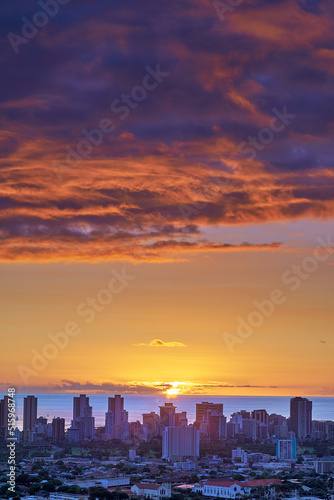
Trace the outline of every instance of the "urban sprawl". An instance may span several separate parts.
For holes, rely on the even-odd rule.
[[[196,404],[196,421],[189,426],[186,411],[179,412],[172,401],[159,407],[159,412],[144,413],[141,421],[129,422],[128,413],[124,407],[124,398],[120,395],[109,397],[104,427],[96,427],[93,411],[88,395],[82,394],[73,398],[73,419],[67,429],[64,418],[54,417],[50,423],[47,418],[38,415],[38,398],[32,395],[24,397],[23,414],[23,430],[18,429],[13,422],[11,394],[0,399],[0,498],[67,500],[84,500],[107,499],[120,500],[146,498],[156,500],[168,499],[181,500],[194,500],[204,498],[241,499],[273,499],[334,500],[333,483],[334,457],[334,421],[312,420],[312,401],[298,396],[290,400],[290,417],[268,413],[265,409],[239,410],[232,414],[229,420],[224,416],[223,403],[204,402]]]

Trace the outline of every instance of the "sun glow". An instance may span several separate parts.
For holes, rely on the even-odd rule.
[[[173,382],[170,388],[166,390],[166,394],[170,396],[175,396],[179,394],[180,394],[179,382]]]

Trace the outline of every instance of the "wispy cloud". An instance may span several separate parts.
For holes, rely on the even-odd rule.
[[[167,348],[176,347],[185,347],[187,346],[183,343],[175,341],[170,341],[166,342],[160,339],[153,339],[151,342],[147,343],[138,343],[133,345],[136,347],[169,347]]]
[[[164,381],[151,382],[141,381],[130,381],[123,383],[116,383],[108,381],[104,382],[95,382],[89,381],[83,382],[64,379],[59,383],[47,385],[32,385],[22,388],[23,393],[29,391],[37,393],[68,392],[66,393],[79,392],[112,393],[133,394],[165,394],[167,390],[177,386],[180,390],[180,394],[189,395],[203,395],[209,393],[223,394],[225,389],[242,388],[249,389],[247,388],[264,389],[268,388],[273,389],[279,389],[279,386],[253,385],[246,384],[241,385],[224,382],[212,381],[202,383],[198,381],[184,381],[180,382]],[[4,384],[0,384],[0,391],[7,391],[8,385]],[[19,386],[16,390],[20,390]]]

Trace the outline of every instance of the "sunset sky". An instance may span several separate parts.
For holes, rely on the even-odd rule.
[[[2,4],[0,48],[1,81],[0,112],[0,205],[1,335],[0,392],[12,384],[24,391],[96,391],[155,394],[173,388],[185,394],[292,395],[334,396],[333,353],[334,201],[334,3],[330,0],[242,0],[239,5],[225,10],[223,0],[158,0],[71,0],[58,5],[52,15],[36,16],[42,7],[33,0]],[[48,21],[36,29],[31,20]],[[55,337],[67,345],[55,347]],[[76,334],[65,336],[66,327]]]

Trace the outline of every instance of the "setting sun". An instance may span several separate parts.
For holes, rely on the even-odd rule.
[[[179,385],[178,382],[171,383],[172,387],[166,390],[166,394],[170,396],[175,396],[180,394],[180,388],[177,386]]]

